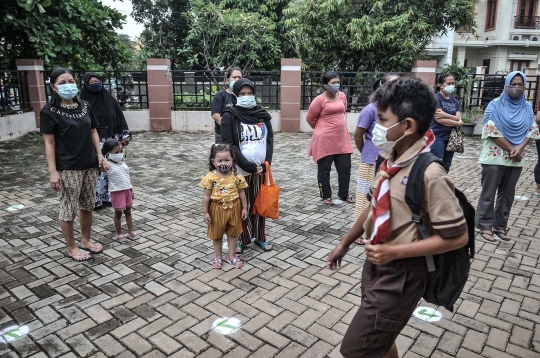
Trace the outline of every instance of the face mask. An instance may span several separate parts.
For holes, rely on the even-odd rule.
[[[242,97],[237,97],[237,106],[245,108],[252,108],[256,106],[256,103],[255,96],[240,96]]]
[[[233,86],[236,81],[234,79],[232,82],[231,80],[229,86],[232,91],[233,87]]]
[[[57,86],[60,97],[64,99],[69,100],[73,99],[78,93],[78,89],[76,84],[65,84]]]
[[[94,93],[98,93],[102,90],[103,86],[103,83],[101,82],[97,83],[95,83],[87,85],[86,86],[88,90],[89,91]]]
[[[217,170],[223,173],[226,173],[230,171],[232,167],[231,165],[223,163],[217,166],[216,165]]]
[[[449,85],[451,86],[447,86],[443,88],[443,90],[446,94],[450,94],[454,92],[455,90],[455,86],[453,85]]]
[[[338,92],[340,88],[340,83],[335,83],[337,84],[327,84],[325,85],[328,90],[334,94]]]
[[[402,122],[399,122],[394,125],[388,128],[383,126],[378,123],[376,123],[374,128],[372,132],[372,140],[375,145],[380,150],[379,154],[386,159],[392,151],[396,143],[404,137],[405,135],[395,141],[388,141],[386,137],[388,130],[400,124]]]
[[[523,87],[519,88],[515,87],[507,87],[507,92],[509,97],[513,99],[517,99],[522,96],[525,90]]]
[[[109,153],[107,158],[114,162],[116,162],[118,163],[122,161],[124,157],[124,153],[120,153],[112,154],[114,153]]]

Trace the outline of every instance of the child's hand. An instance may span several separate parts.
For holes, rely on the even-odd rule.
[[[242,211],[242,215],[241,213],[242,220],[246,220],[248,216],[248,213],[246,208],[243,208]]]
[[[341,267],[341,263],[344,256],[345,256],[348,251],[348,247],[346,247],[340,244],[338,244],[330,253],[327,260],[327,268],[331,270],[334,270],[340,267]]]
[[[103,160],[101,163],[101,167],[102,171],[107,171],[111,168],[111,164],[106,160]]]
[[[396,259],[397,257],[395,253],[395,245],[387,244],[372,245],[370,240],[362,240],[365,244],[365,248],[367,260],[376,265],[383,265],[387,263]]]
[[[207,225],[211,223],[211,219],[209,214],[208,213],[204,213],[206,214],[203,214],[203,220]]]

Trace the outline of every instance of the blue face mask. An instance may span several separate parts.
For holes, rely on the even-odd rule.
[[[98,93],[102,90],[103,86],[103,83],[101,82],[97,83],[95,83],[86,85],[87,90],[94,93]]]
[[[330,92],[334,94],[338,92],[340,88],[340,83],[335,83],[337,84],[326,84],[325,86]]]
[[[76,84],[65,84],[57,86],[60,97],[64,99],[69,100],[73,99],[78,93],[79,92]]]
[[[256,106],[257,105],[256,103],[255,96],[240,96],[242,97],[237,97],[237,106],[245,108],[252,108]]]
[[[237,80],[231,80],[229,86],[232,91],[233,87],[233,86],[236,81]]]

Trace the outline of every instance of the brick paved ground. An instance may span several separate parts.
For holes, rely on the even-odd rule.
[[[136,196],[134,223],[141,236],[139,241],[120,244],[113,240],[112,209],[95,213],[92,237],[105,245],[105,251],[92,263],[79,264],[62,257],[64,245],[57,222],[57,200],[49,187],[41,136],[34,135],[0,145],[0,329],[14,325],[27,325],[31,332],[7,346],[0,342],[0,357],[103,357],[107,356],[132,357],[339,357],[339,345],[347,326],[360,304],[360,268],[364,259],[363,248],[355,247],[346,258],[347,264],[335,273],[323,268],[329,251],[352,224],[353,206],[347,204],[331,207],[321,205],[316,186],[316,167],[306,156],[310,136],[306,134],[277,134],[276,140],[274,177],[282,189],[281,204],[282,218],[268,223],[268,233],[276,249],[268,254],[251,246],[242,257],[247,263],[241,271],[225,265],[223,270],[211,270],[212,248],[205,235],[201,212],[201,191],[196,185],[200,176],[206,173],[207,150],[213,137],[210,133],[141,133],[129,148],[129,159]],[[431,324],[412,318],[398,341],[402,355],[408,358],[425,357],[540,357],[540,269],[538,265],[540,216],[539,199],[515,202],[510,223],[514,240],[493,244],[479,241],[471,277],[453,315],[443,309],[444,320]],[[474,203],[480,192],[478,156],[480,140],[466,141],[468,153],[455,159],[451,175]],[[222,336],[211,330],[211,323],[222,316],[235,316],[243,322],[242,329],[229,336]],[[518,187],[518,195],[531,196],[535,155],[532,147]],[[25,209],[10,214],[4,209],[15,204],[25,204]]]

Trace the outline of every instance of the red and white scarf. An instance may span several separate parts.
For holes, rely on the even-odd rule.
[[[424,138],[426,143],[416,155],[412,159],[400,164],[394,164],[388,167],[388,160],[386,160],[380,165],[381,178],[372,199],[372,213],[374,224],[374,229],[371,238],[372,244],[376,245],[385,241],[389,233],[390,221],[390,207],[391,203],[390,196],[390,185],[389,180],[402,169],[416,160],[419,154],[430,151],[430,148],[435,139],[434,134],[431,129],[426,132]]]

